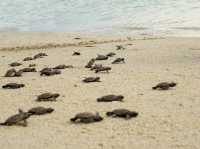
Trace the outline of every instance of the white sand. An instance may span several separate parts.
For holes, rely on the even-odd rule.
[[[0,101],[0,122],[2,122],[9,116],[16,113],[19,107],[25,110],[36,106],[55,107],[55,112],[48,115],[31,117],[28,121],[28,127],[0,127],[0,149],[79,149],[151,149],[200,149],[200,102],[199,98],[200,94],[199,90],[200,78],[200,38],[176,38],[135,40],[117,43],[119,42],[105,43],[111,38],[91,38],[82,36],[80,41],[75,40],[71,38],[75,36],[60,35],[56,36],[46,34],[45,36],[31,35],[15,36],[11,34],[0,35],[0,41],[2,49],[0,52],[0,73],[2,77],[9,67],[8,64],[15,61],[22,62],[23,57],[32,56],[40,52],[46,52],[49,56],[42,59],[38,59],[34,61],[24,62],[22,66],[16,67],[17,69],[25,67],[32,63],[37,64],[36,68],[39,70],[46,66],[55,66],[59,64],[74,65],[75,69],[69,69],[63,70],[61,75],[46,77],[40,77],[38,73],[26,73],[23,77],[15,78],[10,78],[0,77],[0,85],[11,82],[25,83],[26,87],[21,89],[13,90],[6,90],[0,89],[1,100]],[[109,74],[105,73],[96,74],[84,68],[89,59],[94,57],[98,54],[106,54],[109,52],[116,52],[117,55],[107,61],[101,61],[105,65],[112,66],[112,70]],[[98,111],[105,118],[102,122],[84,125],[85,124],[76,125],[69,122],[69,119],[77,113],[86,111],[94,112]],[[94,40],[102,44],[94,44],[95,47],[73,46],[67,46],[60,48],[25,50],[11,50],[14,47],[21,46],[25,47],[33,46],[44,45],[50,43],[61,45],[67,43],[85,42],[85,41]],[[116,108],[126,108],[139,112],[139,117],[129,120],[106,118],[105,112]],[[37,95],[46,92],[57,92],[61,94],[57,102],[38,103],[34,101]],[[121,94],[125,96],[125,102],[121,103],[117,102],[109,103],[97,103],[96,98],[108,94]],[[177,87],[171,90],[165,91],[154,91],[150,88],[161,81],[174,81],[178,83]],[[80,81],[86,76],[100,76],[103,82],[97,83],[85,84]],[[124,57],[126,60],[126,64],[112,65],[110,63],[115,57]],[[120,44],[125,46],[127,50],[121,51],[116,51],[115,45]],[[81,56],[72,56],[73,51],[77,51],[81,52]],[[39,36],[49,40],[42,41]],[[117,37],[114,41],[120,41]],[[10,50],[5,50],[8,46]],[[73,87],[76,83],[77,87]]]

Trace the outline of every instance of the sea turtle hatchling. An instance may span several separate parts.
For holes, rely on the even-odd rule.
[[[57,69],[48,68],[44,68],[44,69],[40,71],[40,76],[44,76],[43,75],[47,76],[51,76],[61,74],[61,71]]]
[[[22,76],[22,74],[23,72],[19,70],[20,71],[18,71],[13,68],[8,70],[7,71],[4,76],[5,77],[18,77]]]
[[[97,55],[96,60],[107,60],[108,58],[108,56],[104,55]]]
[[[22,72],[37,72],[36,68],[32,68],[29,67],[21,69]]]
[[[113,52],[108,53],[106,56],[111,57],[115,56],[117,54]]]
[[[103,120],[103,117],[100,116],[99,113],[94,114],[90,112],[82,112],[84,113],[79,113],[74,116],[76,117],[69,119],[72,121],[70,122],[79,123],[88,123],[99,122]]]
[[[34,55],[33,59],[44,58],[42,57],[49,56],[45,53],[37,53],[39,54]]]
[[[162,83],[158,83],[156,86],[152,87],[153,90],[157,90],[155,89],[162,90],[167,90],[172,87],[175,87],[176,85],[176,83],[174,82],[169,82],[171,83],[167,82],[160,82]]]
[[[7,126],[18,125],[23,126],[27,126],[27,121],[26,120],[33,114],[26,112],[24,112],[20,109],[19,108],[19,113],[9,117],[5,122],[1,123],[0,124],[0,125]]]
[[[7,71],[4,76],[5,77],[14,77],[16,73],[16,70],[13,68],[8,70]]]
[[[29,67],[35,67],[37,65],[35,64],[29,64]]]
[[[111,95],[106,95],[99,98],[97,98],[97,102],[107,102],[118,101],[123,102],[124,96],[120,95],[116,95],[110,94]]]
[[[116,48],[116,50],[125,50],[125,48],[121,45],[117,45]]]
[[[31,113],[33,115],[42,115],[51,113],[55,110],[52,108],[47,108],[39,106],[37,107],[35,107],[28,110],[28,113]]]
[[[108,73],[111,69],[112,68],[107,66],[103,66],[95,69],[95,73],[102,72],[107,72]]]
[[[117,58],[111,63],[114,64],[125,63],[125,59],[123,58]]]
[[[16,67],[22,65],[22,64],[18,62],[14,62],[8,65],[12,66],[10,67]]]
[[[56,66],[52,69],[60,69],[73,68],[73,66],[71,65],[66,65],[63,64]]]
[[[82,55],[81,54],[80,52],[75,52],[71,55],[76,56]]]
[[[100,77],[85,77],[87,78],[83,79],[83,82],[87,83],[96,82],[100,82]]]
[[[138,112],[132,111],[130,111],[126,109],[115,109],[115,110],[108,112],[106,112],[106,115],[112,117],[119,117],[123,118],[128,119],[135,117],[139,116],[138,115]]]
[[[40,102],[43,101],[56,101],[56,99],[61,95],[57,93],[44,93],[38,96],[37,97],[36,101]]]
[[[16,89],[21,88],[25,86],[24,84],[13,83],[9,83],[7,84],[2,86],[2,88],[7,89]]]
[[[30,61],[34,59],[31,57],[26,57],[22,60],[25,61]]]
[[[95,70],[104,66],[101,64],[94,64],[96,65],[92,66],[90,70]]]
[[[92,68],[93,64],[95,63],[95,59],[93,57],[87,64],[85,67],[86,68]]]

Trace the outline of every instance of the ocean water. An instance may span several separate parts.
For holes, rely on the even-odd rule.
[[[139,34],[143,35],[147,34],[156,35],[169,35],[192,36],[200,36],[200,0],[2,0],[0,3],[0,30],[3,31],[9,30],[10,31],[28,31],[61,32],[80,32],[103,33],[126,34]]]

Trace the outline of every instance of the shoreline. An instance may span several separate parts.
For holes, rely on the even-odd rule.
[[[92,46],[96,44],[117,43],[129,42],[133,42],[139,40],[146,40],[167,39],[196,39],[200,38],[200,37],[174,36],[163,36],[141,35],[135,35],[137,36],[131,35],[122,35],[120,36],[116,35],[112,35],[84,34],[79,33],[53,32],[0,32],[0,51],[24,50],[35,49],[46,49],[71,47]],[[79,39],[74,39],[76,38],[81,38]]]

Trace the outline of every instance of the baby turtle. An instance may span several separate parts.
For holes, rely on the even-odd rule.
[[[113,52],[108,53],[106,56],[111,57],[115,56],[117,54]]]
[[[96,82],[100,82],[100,77],[85,77],[87,78],[83,79],[83,82],[87,83]]]
[[[115,59],[112,63],[112,64],[125,63],[125,59],[123,58],[119,58]]]
[[[59,65],[53,68],[54,69],[60,69],[73,68],[73,66],[71,65],[66,65],[62,64],[64,65]]]
[[[44,69],[40,71],[40,76],[44,76],[42,75],[49,76],[61,74],[61,71],[57,69],[47,68]]]
[[[13,68],[11,69],[9,69],[4,76],[5,77],[18,77],[22,76],[22,71],[17,71]]]
[[[72,121],[70,122],[79,123],[88,123],[99,122],[103,120],[103,117],[100,116],[99,113],[94,114],[89,112],[82,112],[84,113],[79,113],[74,116],[76,117],[69,119]]]
[[[37,65],[35,64],[29,64],[29,67],[35,67]]]
[[[134,111],[130,111],[126,109],[116,109],[110,112],[106,112],[107,117],[108,116],[115,117],[119,117],[127,119],[129,119],[133,117],[137,117],[138,115],[138,113]]]
[[[96,65],[92,66],[90,70],[95,70],[100,68],[104,66],[101,64],[94,64]]]
[[[8,64],[12,67],[16,67],[21,65],[23,64],[16,62],[12,62],[14,63]]]
[[[106,71],[108,73],[111,69],[111,67],[105,66],[104,67],[100,67],[96,69],[95,68],[95,73],[102,72],[102,71]]]
[[[33,58],[35,59],[42,58],[46,56],[49,56],[45,53],[40,53],[36,54]]]
[[[13,83],[9,83],[7,84],[2,86],[2,88],[7,89],[16,89],[21,88],[25,86],[24,84]]]
[[[47,108],[39,106],[40,107],[35,107],[30,109],[29,111],[28,109],[28,113],[31,113],[33,115],[42,115],[51,113],[55,110],[52,108]]]
[[[111,95],[106,95],[99,98],[97,98],[97,102],[107,102],[118,101],[123,102],[124,96],[120,95],[116,95],[110,94]]]
[[[82,55],[79,53],[81,52],[75,52],[71,55],[76,56]]]
[[[158,83],[156,86],[152,87],[153,90],[157,90],[155,89],[162,90],[167,90],[172,87],[175,87],[176,85],[177,84],[173,82],[167,83],[169,82],[160,82],[162,83]]]
[[[7,71],[4,76],[7,77],[14,77],[16,73],[16,70],[13,68],[8,70]]]
[[[80,37],[75,37],[74,39],[78,40],[82,39]]]
[[[27,121],[26,121],[31,115],[31,113],[25,112],[24,112],[20,109],[19,108],[19,113],[12,116],[8,118],[5,122],[1,123],[0,124],[0,125],[9,126],[16,125],[27,126]]]
[[[87,64],[85,67],[86,68],[92,68],[92,66],[95,62],[95,59],[93,57]]]
[[[116,48],[116,50],[125,50],[125,48],[121,45],[117,45]]]
[[[35,68],[33,68],[27,67],[29,68],[24,68],[19,71],[26,72],[37,72]]]
[[[26,57],[22,60],[25,61],[30,61],[34,59],[31,57]]]
[[[36,101],[40,101],[38,102],[43,101],[56,101],[56,97],[57,98],[61,95],[57,93],[44,93],[40,95],[39,95],[36,100]]]
[[[102,55],[97,55],[96,60],[107,60],[108,58],[108,56]]]

